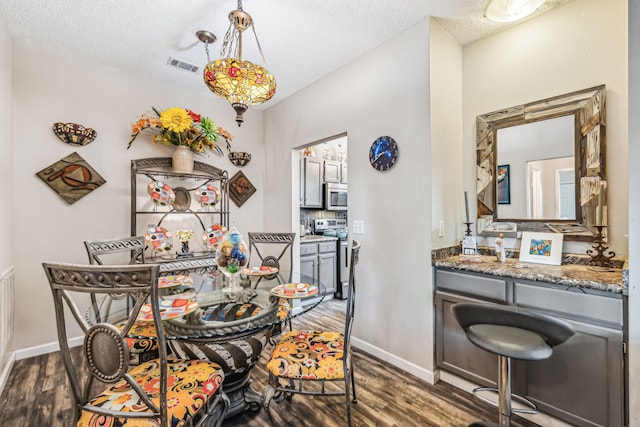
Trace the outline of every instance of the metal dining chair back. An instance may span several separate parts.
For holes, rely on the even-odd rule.
[[[167,359],[167,348],[161,316],[157,295],[158,265],[84,265],[53,263],[42,263],[53,295],[59,344],[75,407],[75,421],[78,426],[99,425],[121,425],[131,422],[165,426],[170,425],[200,426],[211,425],[217,418],[221,424],[229,403],[221,388],[224,376],[219,366],[210,362]],[[153,325],[158,343],[158,358],[133,367],[130,364],[128,340],[136,334],[135,325],[140,316]],[[133,308],[110,312],[110,317],[96,321],[91,310],[82,310],[79,301],[89,293],[106,296],[113,293],[124,294],[133,301]],[[84,336],[82,351],[71,350],[69,340],[77,335],[76,328],[70,329],[70,319],[75,320]],[[96,393],[102,384],[105,388]]]
[[[282,276],[283,280],[290,282],[292,277],[291,272],[293,269],[293,254],[292,247],[297,233],[259,232],[248,232],[250,252],[249,266],[252,266],[252,259],[254,260],[253,264],[256,265],[256,257],[259,266],[275,267],[279,269],[285,267],[288,272],[287,276]]]
[[[294,394],[299,394],[329,396],[344,395],[346,400],[348,426],[352,425],[351,404],[357,403],[351,349],[351,335],[355,312],[356,282],[355,268],[359,260],[360,242],[353,240],[351,249],[347,307],[343,332],[319,330],[294,330],[284,335],[272,351],[267,367],[269,374],[269,381],[263,393],[263,406],[268,412],[271,400],[281,401],[285,397],[290,397]],[[344,388],[326,387],[328,382],[343,383]]]

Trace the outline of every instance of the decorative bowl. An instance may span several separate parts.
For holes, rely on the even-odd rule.
[[[240,167],[241,167],[247,164],[251,159],[251,154],[246,152],[229,152],[228,156],[233,165]]]

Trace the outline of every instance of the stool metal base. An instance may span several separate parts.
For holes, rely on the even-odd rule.
[[[538,410],[537,406],[529,400],[521,396],[515,394],[511,394],[511,400],[519,403],[532,409],[515,408],[511,407],[511,412],[519,413],[532,414],[537,414]],[[480,399],[496,407],[500,407],[498,403],[487,398],[477,393],[485,391],[496,392],[494,393],[499,394],[498,388],[492,387],[478,387],[472,390],[475,395]]]

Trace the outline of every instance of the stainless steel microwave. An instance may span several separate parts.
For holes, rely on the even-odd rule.
[[[343,184],[326,183],[324,191],[324,209],[329,210],[347,210],[348,190],[348,185]]]

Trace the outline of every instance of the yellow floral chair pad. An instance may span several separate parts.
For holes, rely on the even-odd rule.
[[[290,379],[335,380],[344,379],[343,362],[344,337],[339,332],[323,331],[308,331],[294,330],[284,335],[280,340],[272,352],[271,359],[267,365],[267,369],[272,375],[282,378]]]
[[[224,380],[224,374],[217,364],[200,360],[169,360],[167,378],[168,425],[163,427],[176,427],[183,426],[185,415],[193,416],[218,389]],[[145,412],[149,409],[125,380],[120,380],[90,401],[89,404],[100,408],[125,412]],[[82,411],[77,427],[156,427],[160,426],[158,419],[135,418],[129,419],[119,419],[86,411]],[[159,394],[159,360],[155,359],[132,368],[129,372],[144,391],[151,395],[153,403],[158,404]]]
[[[125,338],[131,354],[137,354],[158,350],[158,345],[154,323],[152,322],[136,320],[129,332],[130,335],[136,336],[136,338]],[[120,330],[124,327],[125,323],[124,321],[114,325]]]

